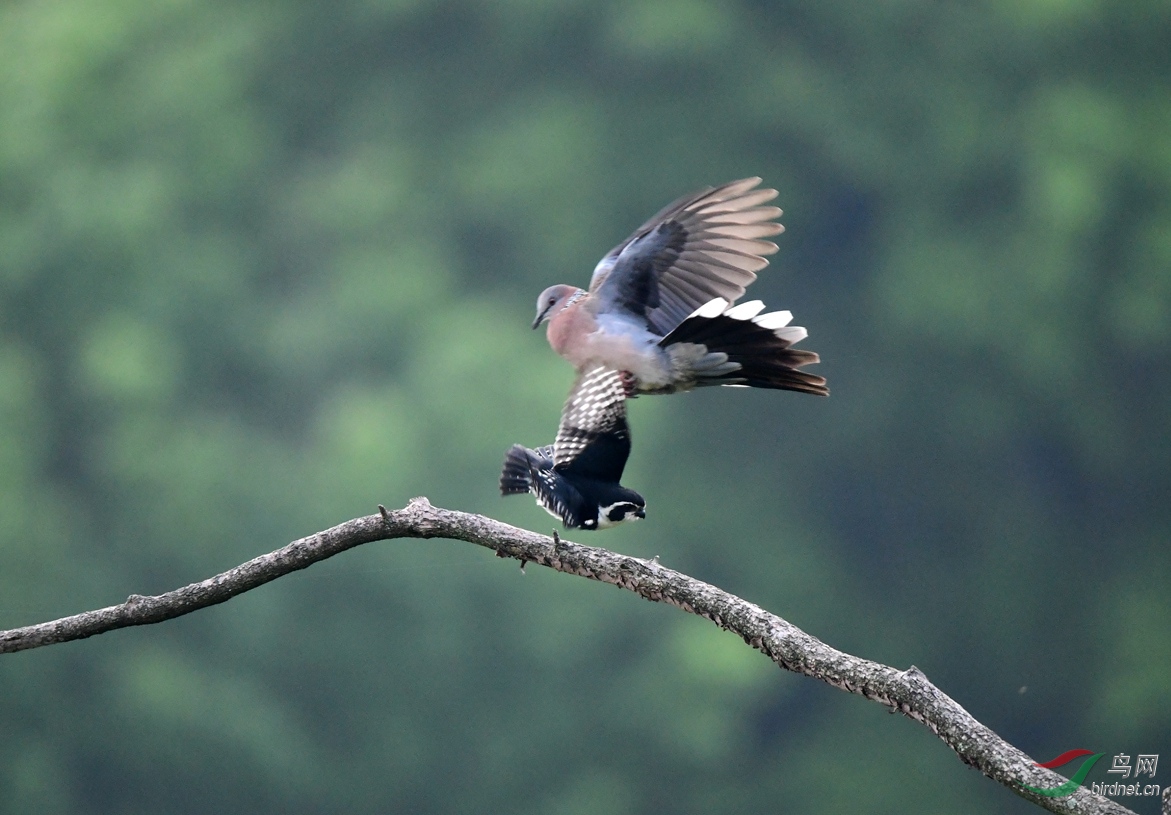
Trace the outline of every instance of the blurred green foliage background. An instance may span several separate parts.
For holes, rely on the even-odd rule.
[[[903,668],[913,663],[987,725],[1041,761],[1070,749],[1171,755],[1171,376],[1171,6],[1154,0],[986,0],[980,3],[705,0],[418,2],[411,0],[14,0],[0,7],[0,628],[32,623],[197,581],[300,536],[417,496],[546,532],[554,523],[528,499],[500,500],[495,484],[506,447],[549,442],[573,371],[528,327],[537,292],[556,281],[585,285],[596,259],[663,204],[701,185],[761,174],[786,212],[780,252],[749,294],[794,312],[834,389],[831,399],[729,390],[638,400],[631,408],[635,447],[625,481],[649,499],[646,523],[577,539],[660,560],[769,608],[837,647]],[[399,812],[632,813],[1030,812],[1034,808],[969,769],[922,727],[811,680],[786,674],[712,625],[597,584],[499,560],[465,543],[404,541],[368,546],[181,621],[0,658],[0,811],[7,813]]]

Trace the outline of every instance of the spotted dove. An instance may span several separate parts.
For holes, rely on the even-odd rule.
[[[774,189],[755,189],[762,179],[749,178],[689,195],[668,206],[610,252],[596,265],[588,291],[566,285],[551,286],[539,296],[534,328],[548,321],[547,338],[553,349],[580,370],[598,363],[624,373],[629,395],[683,391],[706,385],[736,385],[790,390],[827,396],[825,378],[798,369],[820,360],[816,353],[791,347],[808,335],[804,328],[788,325],[793,316],[787,310],[761,314],[764,304],[758,300],[733,306],[778,247],[765,239],[784,231],[775,220],[782,210],[764,204],[778,195]]]

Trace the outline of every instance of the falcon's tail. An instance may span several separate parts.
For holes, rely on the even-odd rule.
[[[502,473],[500,479],[500,490],[502,496],[528,493],[533,488],[533,469],[540,466],[539,452],[531,450],[515,443],[506,453]]]
[[[758,314],[765,307],[761,301],[752,301],[730,308],[725,300],[718,297],[696,311],[666,336],[659,344],[671,355],[673,364],[681,369],[679,373],[690,386],[731,385],[790,390],[824,396],[829,394],[824,377],[798,370],[803,366],[819,362],[818,353],[791,347],[808,335],[805,328],[789,325],[793,315],[787,311]]]

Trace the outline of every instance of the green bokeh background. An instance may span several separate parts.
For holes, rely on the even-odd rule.
[[[1041,761],[1071,748],[1164,755],[1155,783],[1171,780],[1171,6],[1154,0],[989,0],[977,3],[705,0],[422,2],[407,0],[14,0],[0,7],[0,628],[28,624],[192,582],[319,529],[417,496],[546,532],[553,522],[528,499],[500,500],[495,484],[506,447],[550,441],[572,372],[528,326],[537,292],[555,282],[585,284],[597,258],[664,203],[694,188],[754,174],[779,190],[787,233],[752,293],[807,327],[834,396],[718,390],[631,404],[635,446],[625,481],[648,498],[647,522],[579,539],[661,561],[759,603],[841,649],[902,668],[914,663],[980,720]],[[809,679],[786,674],[712,625],[601,585],[501,560],[464,543],[400,541],[364,547],[184,620],[0,658],[0,813],[461,813],[1030,812],[1036,809],[969,769],[921,726]]]

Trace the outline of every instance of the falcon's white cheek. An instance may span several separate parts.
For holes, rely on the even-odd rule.
[[[640,520],[645,517],[645,513],[639,513],[639,506],[628,501],[620,501],[607,506],[599,506],[599,529],[611,528],[624,522]],[[617,515],[617,520],[612,520],[612,515]]]

